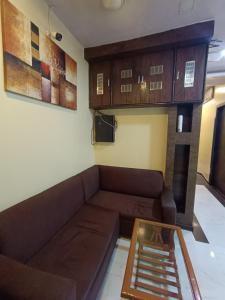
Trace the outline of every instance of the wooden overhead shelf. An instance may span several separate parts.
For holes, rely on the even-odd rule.
[[[115,57],[127,56],[129,54],[140,53],[152,51],[158,51],[167,48],[175,47],[188,46],[194,44],[208,43],[210,42],[214,32],[214,21],[212,20],[174,29],[142,37],[124,41],[104,45],[93,47],[85,48],[84,53],[85,60],[90,61]]]
[[[203,101],[205,77],[209,43],[213,35],[214,27],[214,21],[209,21],[167,31],[131,40],[85,49],[85,58],[89,61],[90,67],[90,108],[97,109],[137,107],[144,107],[156,105],[166,105],[184,103],[197,103]]]

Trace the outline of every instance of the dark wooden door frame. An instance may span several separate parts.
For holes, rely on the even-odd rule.
[[[216,116],[214,123],[214,130],[213,137],[212,150],[211,157],[210,168],[209,183],[210,185],[214,185],[213,174],[213,166],[215,165],[216,157],[216,149],[218,145],[218,141],[219,127],[221,115],[220,114],[220,110],[221,112],[224,108],[225,110],[225,104],[221,105],[222,106],[217,107]]]

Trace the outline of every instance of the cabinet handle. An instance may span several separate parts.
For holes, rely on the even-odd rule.
[[[138,84],[140,84],[140,75],[138,75]]]
[[[110,79],[108,79],[108,87],[110,87]]]
[[[178,70],[176,78],[178,81],[180,77],[180,72]]]

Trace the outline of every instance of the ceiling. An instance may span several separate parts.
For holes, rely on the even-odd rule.
[[[218,53],[215,55],[209,55],[208,72],[225,71],[225,57],[215,62],[219,57],[220,50],[225,49],[225,4],[225,0],[145,0],[125,0],[124,6],[119,11],[108,11],[103,8],[100,0],[45,0],[54,6],[53,10],[56,14],[71,31],[84,47],[88,47],[100,45],[108,43],[120,41],[151,34],[211,19],[215,19],[215,38],[222,40],[224,42],[219,44],[220,48],[214,48],[209,51]]]

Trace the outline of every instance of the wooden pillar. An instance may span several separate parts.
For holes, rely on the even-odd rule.
[[[188,229],[192,229],[192,228],[195,194],[197,169],[198,159],[199,143],[201,119],[202,108],[202,104],[181,104],[170,107],[168,111],[168,130],[167,153],[165,181],[167,186],[172,189],[174,193],[174,197],[177,207],[177,224]],[[184,118],[183,132],[177,132],[177,120],[179,114],[182,114]]]

